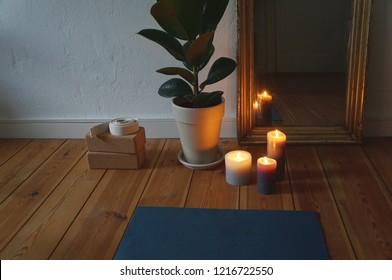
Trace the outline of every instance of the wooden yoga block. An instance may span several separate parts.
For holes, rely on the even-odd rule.
[[[87,134],[85,138],[87,146],[89,152],[102,152],[117,153],[136,154],[138,150],[144,149],[145,144],[146,140],[145,129],[141,126],[138,131],[134,134],[125,135],[121,136],[112,135],[108,130],[101,133],[93,136],[91,132]]]
[[[137,169],[141,168],[144,162],[145,158],[145,150],[143,149],[138,152],[134,154],[124,153],[95,152],[87,152],[87,157],[90,169]]]

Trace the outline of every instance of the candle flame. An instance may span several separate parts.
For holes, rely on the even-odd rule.
[[[265,90],[261,93],[258,93],[257,95],[257,99],[261,100],[265,97],[269,96],[268,92],[269,91]]]
[[[256,111],[259,107],[259,103],[260,102],[256,101],[254,103],[254,109],[256,109]]]
[[[276,128],[275,133],[276,137],[279,137],[279,132]]]
[[[241,155],[239,151],[237,154],[236,160],[239,161],[241,160]]]
[[[266,156],[265,157],[264,155],[263,160],[266,165],[268,162],[268,160]]]

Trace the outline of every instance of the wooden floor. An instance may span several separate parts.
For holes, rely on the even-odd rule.
[[[0,259],[108,259],[112,258],[137,205],[239,209],[316,210],[319,214],[331,259],[392,259],[392,139],[365,140],[363,145],[287,146],[287,168],[286,179],[278,184],[277,194],[265,196],[256,193],[255,176],[250,186],[232,187],[226,184],[224,164],[209,171],[193,171],[182,166],[176,159],[181,146],[178,140],[149,139],[146,144],[147,160],[143,170],[90,170],[87,165],[85,144],[83,140],[0,140]],[[265,153],[265,146],[242,147],[252,152],[254,159]],[[226,151],[238,148],[235,140],[221,140]]]

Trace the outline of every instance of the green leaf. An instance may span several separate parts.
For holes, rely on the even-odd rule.
[[[196,96],[192,95],[188,95],[176,97],[175,102],[176,105],[188,108],[203,108],[215,106],[221,103],[222,102],[222,98],[223,92],[221,91],[214,91],[216,92],[206,93],[202,93]]]
[[[177,38],[184,40],[194,40],[201,30],[203,17],[203,11],[206,0],[194,0],[190,1],[178,0],[161,0],[152,6],[151,13],[161,27],[170,34]]]
[[[203,16],[202,33],[215,30],[223,15],[227,7],[229,0],[208,0],[206,1],[205,10]]]
[[[193,103],[193,100],[195,96],[193,94],[191,95],[185,95],[184,97],[188,102],[189,104],[189,102],[192,103]]]
[[[195,83],[195,79],[193,73],[191,72],[186,69],[178,67],[167,67],[157,70],[158,74],[159,73],[167,75],[179,75],[191,84],[194,85]]]
[[[158,91],[159,95],[163,97],[171,98],[172,97],[189,95],[193,94],[192,87],[191,89],[190,85],[183,80],[178,78],[174,78],[170,80],[169,80],[163,84],[161,86]]]
[[[223,92],[221,91],[214,91],[216,92],[206,93],[202,93],[197,96],[193,98],[193,103],[195,108],[200,108],[211,107],[219,104],[222,102],[222,98]]]
[[[211,58],[215,51],[215,48],[212,44],[209,51],[210,52],[206,54],[208,55],[203,59],[203,63],[199,66],[199,71],[201,71],[209,62]]]
[[[215,83],[225,78],[232,73],[235,69],[237,65],[235,61],[229,58],[223,57],[221,57],[214,62],[209,72],[206,80],[202,83],[200,85],[201,90],[203,90],[206,85],[210,85]]]
[[[200,65],[198,66],[198,70],[200,71],[207,65],[215,51],[215,48],[212,44],[209,50],[209,52],[206,57],[206,58],[203,59],[204,62]],[[187,62],[185,60],[183,63],[186,68],[191,71],[193,71],[193,66]],[[187,42],[183,47],[185,53],[187,53],[187,51],[189,48],[190,42]]]
[[[187,53],[190,45],[191,45],[191,41],[186,42],[183,46],[183,50],[185,54]],[[190,64],[185,60],[186,61],[183,61],[184,66],[188,69],[188,70],[193,72],[193,66]]]
[[[204,64],[205,60],[208,59],[208,54],[210,53],[214,36],[214,32],[208,32],[203,34],[190,44],[186,54],[187,62],[193,66],[199,66],[203,64]]]
[[[163,31],[154,29],[143,29],[145,30],[141,30],[138,34],[160,45],[166,49],[170,54],[178,60],[183,61],[185,61],[185,56],[181,43],[176,39],[174,37]]]
[[[187,98],[189,96],[177,96],[173,101],[175,105],[186,108],[193,108],[193,104],[191,100],[192,98],[191,99]]]
[[[178,18],[176,13],[171,6],[170,6],[164,1],[160,1],[153,5],[150,11],[151,14],[157,22],[166,32],[175,37],[179,39],[186,40],[190,39],[186,31]]]

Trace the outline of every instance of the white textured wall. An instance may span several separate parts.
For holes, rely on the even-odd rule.
[[[160,67],[180,65],[159,46],[136,34],[140,29],[158,27],[149,12],[154,0],[0,0],[0,120],[109,119],[120,116],[131,116],[143,119],[172,119],[170,100],[161,98],[157,93],[160,84],[170,77],[154,72]],[[213,57],[226,56],[236,59],[236,1],[231,0],[215,39],[216,53]],[[236,93],[237,89],[236,74],[234,73],[228,78],[216,85],[225,92],[226,104],[226,118],[236,118]]]

